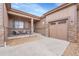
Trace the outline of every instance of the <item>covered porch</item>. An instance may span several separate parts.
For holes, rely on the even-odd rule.
[[[9,38],[10,37],[18,37],[22,35],[22,36],[25,35],[30,35],[34,33],[35,29],[35,27],[34,27],[36,23],[36,22],[40,21],[38,19],[30,16],[28,16],[19,11],[14,10],[10,10],[9,12],[8,10],[8,34],[7,32]],[[15,13],[15,11],[16,11],[16,12]],[[18,12],[18,13],[17,14],[17,12]]]

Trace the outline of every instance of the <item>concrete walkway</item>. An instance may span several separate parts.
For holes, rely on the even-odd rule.
[[[58,56],[62,55],[64,51],[67,47],[69,44],[69,42],[65,41],[52,38],[45,37],[41,36],[39,36],[40,38],[40,40],[33,41],[28,43],[20,44],[22,45],[13,46],[9,46],[0,48],[0,55],[4,55],[3,56],[5,55],[10,56]]]

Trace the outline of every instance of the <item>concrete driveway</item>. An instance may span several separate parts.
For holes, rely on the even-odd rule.
[[[15,46],[9,46],[0,48],[0,55],[4,55],[3,56],[5,55],[10,56],[58,56],[62,55],[64,51],[69,44],[69,42],[57,39],[45,37],[43,37],[38,40],[27,43],[22,44]]]

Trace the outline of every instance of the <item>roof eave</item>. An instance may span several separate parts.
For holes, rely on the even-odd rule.
[[[9,9],[8,12],[8,14],[11,14],[19,16],[19,15],[23,17],[32,18],[36,20],[40,20],[40,17],[32,16],[34,15],[29,15],[25,13],[21,13],[21,12],[11,9]]]
[[[47,12],[48,13],[43,14],[43,17],[55,12],[56,12],[65,8],[71,5],[74,5],[76,3],[66,3],[64,4],[63,4],[56,8]]]

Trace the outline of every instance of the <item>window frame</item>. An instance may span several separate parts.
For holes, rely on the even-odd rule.
[[[14,23],[14,27],[15,29],[20,28],[18,29],[23,29],[25,24],[24,25],[24,21],[20,20],[15,20]]]

